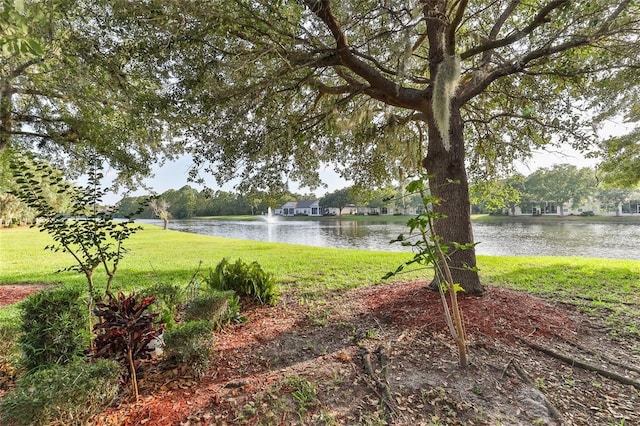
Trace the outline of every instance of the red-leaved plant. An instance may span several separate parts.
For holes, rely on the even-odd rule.
[[[101,358],[109,358],[125,363],[130,374],[133,390],[137,401],[139,396],[137,381],[136,370],[141,360],[149,358],[151,349],[148,344],[159,335],[160,329],[154,325],[154,318],[159,314],[148,311],[149,306],[155,302],[157,297],[153,296],[137,301],[134,293],[126,297],[121,291],[116,298],[107,292],[108,302],[97,302],[93,313],[101,320],[93,328],[96,335],[94,343],[94,356]]]

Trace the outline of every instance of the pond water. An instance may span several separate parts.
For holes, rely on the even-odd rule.
[[[485,255],[546,256],[570,256],[640,260],[640,224],[627,223],[621,224],[605,223],[562,222],[545,223],[506,222],[489,224],[473,223],[477,254]],[[376,222],[360,222],[352,220],[285,220],[277,217],[272,221],[239,221],[206,219],[170,220],[169,229],[208,235],[241,239],[341,248],[392,251],[407,251],[411,249],[388,242],[402,233],[407,234],[407,227],[400,223]],[[150,220],[145,222],[161,225],[161,221]]]

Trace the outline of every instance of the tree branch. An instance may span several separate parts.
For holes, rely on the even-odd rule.
[[[19,131],[11,131],[7,132],[0,132],[0,134],[5,134],[21,136],[35,137],[43,139],[52,140],[52,137],[49,135],[35,132]]]
[[[552,45],[547,45],[536,50],[530,52],[513,63],[498,68],[474,85],[471,82],[464,86],[456,101],[461,105],[465,103],[485,90],[491,83],[499,78],[519,72],[522,72],[528,64],[537,59],[550,56],[557,53],[583,46],[591,44],[600,37],[607,35],[612,22],[625,10],[631,0],[625,0],[619,4],[615,11],[611,13],[600,27],[589,36],[585,35],[575,35],[567,41],[554,46]],[[558,0],[551,3],[562,3],[562,0]]]
[[[31,66],[36,64],[42,61],[42,59],[38,58],[37,59],[33,59],[23,63],[16,68],[12,71],[11,71],[7,77],[7,81],[10,81],[18,77],[23,74],[24,71]]]
[[[336,43],[336,52],[340,59],[342,64],[360,77],[367,81],[371,87],[367,91],[368,95],[389,104],[408,109],[427,109],[429,104],[426,98],[426,91],[401,87],[394,82],[386,78],[376,69],[358,58],[351,50],[347,39],[339,23],[331,10],[330,0],[305,0],[305,3],[310,9],[327,27],[331,33]]]
[[[515,8],[519,5],[521,0],[513,0],[505,9],[496,21],[489,34],[489,41],[495,41],[502,28],[504,24],[508,18],[514,12]],[[492,49],[484,51],[482,58],[482,62],[487,63],[491,60],[492,53]]]
[[[558,8],[569,2],[569,0],[554,0],[541,9],[539,13],[534,18],[524,29],[516,32],[504,38],[496,40],[490,40],[483,44],[470,49],[460,55],[462,60],[464,60],[483,52],[515,43],[531,33],[537,28],[549,21],[548,15],[553,11]],[[505,11],[513,12],[515,5],[512,10],[508,8]],[[509,15],[504,17],[505,21]]]
[[[455,54],[455,46],[456,48],[455,39],[455,33],[462,20],[463,16],[468,4],[468,0],[461,0],[457,7],[455,16],[449,25],[448,29],[447,40],[447,54],[451,55]]]

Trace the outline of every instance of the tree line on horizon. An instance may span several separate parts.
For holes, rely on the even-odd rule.
[[[314,194],[301,194],[285,191],[275,194],[260,191],[244,194],[238,192],[206,189],[200,191],[188,185],[167,191],[154,197],[146,196],[123,197],[116,205],[117,216],[124,217],[145,207],[136,217],[142,219],[159,218],[158,211],[149,203],[149,199],[163,200],[162,204],[171,219],[185,219],[196,217],[242,215],[265,215],[270,207],[272,211],[290,201],[318,200],[322,208],[342,208],[349,205],[379,210],[386,208],[393,213],[406,214],[409,209],[421,208],[422,202],[418,195],[405,194],[401,184],[379,188],[368,188],[356,185],[339,189],[318,197]],[[607,211],[635,213],[640,202],[640,189],[607,187],[597,180],[596,170],[589,168],[578,168],[572,165],[562,164],[540,169],[527,176],[518,174],[498,181],[472,185],[470,190],[471,208],[474,213],[498,213],[513,212],[517,206],[525,213],[537,208],[544,212],[551,204],[558,206],[569,202],[574,208],[587,201],[595,201]],[[11,192],[12,184],[10,180],[5,179],[0,182],[0,223],[6,226],[13,223],[31,223],[35,218],[35,213],[19,201]],[[67,196],[44,188],[45,193],[62,214],[69,208]]]
[[[530,212],[535,208],[543,208],[551,204],[558,206],[569,202],[575,208],[588,201],[596,201],[608,211],[627,212],[631,206],[640,203],[640,189],[624,189],[604,187],[598,184],[595,170],[590,168],[578,168],[572,165],[562,164],[540,169],[527,176],[517,175],[488,184],[473,185],[471,189],[471,207],[475,213],[492,213],[513,211],[517,205],[524,212]],[[348,205],[378,209],[385,208],[402,215],[410,208],[418,208],[423,204],[419,196],[404,193],[401,185],[378,188],[367,188],[356,185],[336,190],[319,197],[312,194],[281,193],[276,196],[264,193],[243,194],[225,191],[197,190],[188,185],[176,190],[172,189],[160,194],[157,198],[168,202],[170,217],[177,219],[196,217],[238,215],[257,215],[266,214],[269,208],[275,209],[289,201],[318,200],[322,208],[342,208]],[[135,211],[144,200],[144,196],[123,198],[119,203],[119,209],[123,215]],[[143,218],[156,218],[152,208],[148,207],[138,217]]]

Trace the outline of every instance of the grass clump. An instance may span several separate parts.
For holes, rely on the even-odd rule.
[[[209,321],[212,325],[212,329],[218,329],[224,325],[236,320],[240,317],[240,308],[238,298],[233,291],[209,291],[196,297],[186,305],[185,316],[185,321]]]
[[[85,425],[91,416],[100,412],[116,399],[119,388],[120,366],[114,361],[104,360],[94,363],[89,363],[79,360],[63,365],[53,365],[22,377],[18,382],[15,390],[5,396],[0,402],[0,424],[25,425],[45,425],[50,424]]]
[[[298,406],[298,414],[302,420],[308,409],[313,407],[318,404],[317,393],[317,389],[313,383],[299,376],[288,376],[285,382],[287,387],[290,388],[292,397],[296,402]]]
[[[11,377],[15,375],[20,366],[21,352],[18,344],[19,336],[21,332],[21,328],[17,321],[8,321],[0,325],[0,375],[10,376]]]
[[[82,357],[90,341],[90,337],[87,330],[88,316],[86,309],[81,302],[81,291],[73,288],[59,288],[33,294],[21,303],[22,336],[18,342],[22,352],[24,366],[28,371],[52,364],[64,364],[76,358]]]
[[[234,263],[230,263],[228,259],[224,258],[215,268],[210,270],[208,277],[205,277],[205,281],[211,289],[220,291],[231,290],[235,291],[239,296],[248,296],[263,304],[274,305],[278,298],[275,279],[273,274],[264,271],[260,265],[255,261],[249,264],[240,259]]]
[[[210,365],[213,348],[214,335],[211,322],[204,320],[199,321],[189,321],[164,334],[164,348],[165,360],[170,363],[188,365],[200,376]]]

